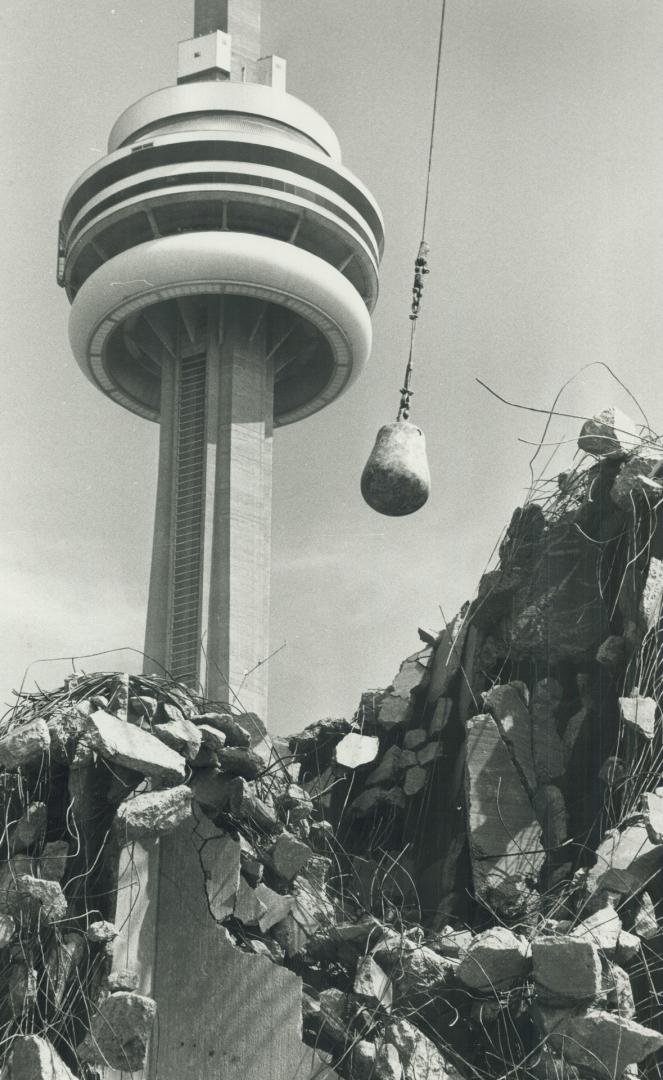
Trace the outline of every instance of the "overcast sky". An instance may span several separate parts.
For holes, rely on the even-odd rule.
[[[430,215],[431,264],[418,335],[413,416],[427,436],[433,486],[429,505],[409,519],[383,519],[361,501],[358,479],[379,425],[394,418],[407,350],[411,267],[420,234],[440,0],[263,0],[263,51],[288,57],[290,91],[320,111],[339,134],[346,164],[372,189],[385,215],[387,239],[371,366],[349,393],[320,415],[276,433],[271,648],[286,645],[270,663],[272,728],[291,731],[324,715],[352,715],[362,690],[388,684],[403,658],[418,647],[417,626],[436,630],[472,594],[505,523],[529,486],[528,460],[542,429],[542,417],[503,406],[475,382],[478,376],[512,401],[543,407],[583,365],[604,361],[630,386],[655,427],[663,427],[663,65],[663,4],[658,0],[449,0]],[[142,644],[156,479],[157,428],[110,403],[85,380],[68,352],[66,298],[55,283],[56,230],[61,203],[71,183],[102,154],[114,119],[129,103],[175,79],[176,42],[191,35],[193,0],[1,0],[3,143],[2,167],[2,508],[0,544],[0,699],[8,702],[30,664],[29,680],[54,687],[70,665],[34,661]],[[560,401],[563,410],[585,415],[614,402],[635,410],[602,369],[593,366],[578,376]],[[547,438],[569,441],[550,473],[565,467],[579,424],[561,420]],[[88,669],[135,666],[128,653],[84,662]]]

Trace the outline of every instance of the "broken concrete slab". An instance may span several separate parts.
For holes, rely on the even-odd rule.
[[[602,966],[597,945],[591,941],[565,936],[556,936],[547,938],[537,938],[532,943],[533,976],[538,998],[549,1003],[569,1003],[583,1001],[593,1001],[601,992]]]
[[[653,844],[658,845],[663,844],[663,787],[659,787],[653,792],[648,792],[643,795],[642,800],[642,811],[645,825],[649,839]]]
[[[528,941],[505,927],[494,927],[475,936],[461,960],[456,972],[457,980],[470,989],[485,992],[490,992],[512,986],[527,976],[531,965]]]
[[[466,721],[465,785],[469,842],[475,890],[482,897],[489,888],[508,878],[529,876],[536,877],[545,859],[545,852],[541,844],[541,829],[530,800],[494,719],[485,714]]]
[[[16,727],[11,730],[0,739],[0,767],[10,770],[20,767],[24,767],[38,763],[49,753],[50,745],[50,731],[44,719],[39,719],[34,722]]]
[[[115,833],[122,843],[165,834],[176,828],[192,816],[191,808],[192,792],[188,785],[180,785],[173,788],[146,792],[133,796],[118,807],[114,824]]]
[[[118,991],[100,1000],[97,1012],[92,1016],[90,1031],[77,1051],[82,1061],[128,1072],[138,1071],[144,1067],[149,1039],[156,1014],[156,1004],[152,999],[134,992]]]
[[[377,757],[379,750],[379,739],[375,736],[362,735],[356,732],[350,732],[337,743],[334,752],[336,763],[343,767],[353,769],[369,764]]]
[[[183,757],[149,733],[110,714],[99,711],[89,717],[91,745],[101,757],[110,762],[115,762],[164,784],[175,783],[184,779],[186,767]]]
[[[196,723],[205,726],[210,726],[224,734],[226,738],[226,743],[228,747],[250,748],[251,744],[251,733],[237,719],[230,714],[220,713],[206,713],[196,717]]]
[[[209,912],[216,922],[222,922],[233,914],[240,886],[241,854],[241,846],[239,842],[203,818],[196,824],[195,839],[199,845],[199,857],[204,879],[204,886]]]
[[[622,721],[648,740],[652,740],[656,732],[657,710],[657,702],[652,698],[636,696],[619,698],[620,717]]]
[[[176,717],[171,715],[168,720],[162,723],[155,724],[152,729],[154,736],[172,749],[180,754],[189,762],[193,762],[200,751],[202,740],[202,733],[194,723],[183,716],[180,710],[173,706],[165,706],[173,713],[177,713]]]
[[[613,1013],[595,1008],[590,1008],[580,1014],[567,1010],[540,1009],[539,1015],[549,1046],[569,1062],[587,1070],[592,1076],[609,1077],[619,1077],[629,1065],[636,1063],[663,1046],[663,1035],[630,1020],[625,1020]]]

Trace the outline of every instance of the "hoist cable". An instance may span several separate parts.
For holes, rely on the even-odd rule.
[[[409,350],[397,420],[408,420],[410,400],[414,392],[411,388],[411,383],[413,368],[416,325],[419,314],[424,285],[423,276],[428,273],[427,258],[429,250],[425,237],[429,205],[439,92],[444,35],[446,0],[442,0],[432,112],[422,226],[421,239],[415,263],[413,293],[410,316],[411,326]]]

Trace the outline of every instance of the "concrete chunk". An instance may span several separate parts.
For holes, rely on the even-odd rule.
[[[91,1021],[91,1030],[78,1050],[80,1060],[127,1072],[137,1071],[144,1067],[148,1043],[156,1013],[156,1004],[152,999],[137,993],[121,991],[102,999]]]
[[[355,994],[369,1002],[373,1006],[381,1006],[386,1009],[390,1008],[392,1001],[392,992],[391,981],[389,977],[370,955],[359,958],[353,988]]]
[[[620,715],[623,722],[649,740],[653,739],[656,731],[656,721],[657,703],[653,698],[633,697],[619,698]]]
[[[44,720],[40,719],[29,724],[15,728],[0,739],[0,767],[12,769],[33,764],[40,761],[50,750],[50,734],[48,726]]]
[[[590,1074],[602,1077],[620,1077],[627,1067],[640,1061],[663,1046],[663,1035],[644,1027],[632,1020],[626,1020],[613,1013],[598,1009],[591,1008],[580,1014],[565,1010],[542,1010],[543,1028],[548,1037],[548,1045],[569,1062],[587,1070]]]
[[[379,739],[374,736],[367,736],[354,732],[350,732],[335,746],[335,758],[337,763],[346,768],[354,769],[372,762],[377,757],[379,750]]]
[[[288,832],[284,831],[269,850],[267,854],[268,860],[275,873],[286,881],[292,881],[314,854],[308,846]]]
[[[155,724],[152,729],[154,736],[175,751],[179,753],[187,760],[191,762],[197,757],[202,741],[202,733],[196,725],[182,715],[179,709],[173,706],[163,706],[174,713],[179,714],[162,723]]]
[[[47,822],[47,808],[44,802],[35,802],[28,806],[23,815],[18,821],[11,834],[10,845],[14,852],[22,852],[37,842],[45,831]]]
[[[537,938],[532,944],[533,975],[538,997],[542,1000],[553,1003],[565,1003],[595,999],[601,991],[602,968],[598,948],[592,941],[564,937]]]
[[[589,871],[587,882],[590,893],[601,887],[625,895],[635,893],[646,887],[662,871],[659,847],[651,843],[644,824],[628,825],[623,831],[613,830],[607,833],[597,850],[597,862]]]
[[[536,780],[532,750],[532,720],[526,704],[519,690],[508,683],[494,687],[484,695],[485,710],[490,713],[496,722],[501,735],[530,791],[534,791]]]
[[[584,919],[572,932],[571,936],[575,939],[592,942],[606,953],[612,953],[616,948],[622,928],[621,919],[612,905],[607,905]]]
[[[554,679],[546,678],[537,683],[533,693],[530,709],[532,732],[532,744],[534,767],[537,780],[540,784],[552,782],[563,775],[565,768],[565,755],[563,745],[557,731],[556,716],[563,694],[561,685]]]
[[[191,807],[192,791],[186,784],[164,790],[144,792],[127,800],[118,808],[114,825],[116,833],[123,842],[167,834],[191,817]]]
[[[528,943],[525,939],[504,927],[495,927],[476,935],[461,961],[456,973],[459,981],[470,989],[487,992],[511,986],[526,976],[530,967]]]
[[[90,716],[90,734],[92,747],[101,757],[110,762],[116,762],[153,779],[167,783],[177,782],[184,778],[186,768],[184,758],[151,734],[108,713],[98,711]]]
[[[63,919],[67,913],[67,902],[58,882],[36,878],[28,874],[19,874],[16,879],[13,890],[8,894],[14,916],[21,916],[36,920],[43,920],[50,923]]]
[[[616,407],[612,406],[584,422],[578,440],[578,447],[583,452],[599,458],[620,458],[633,451],[641,443],[636,426],[629,416]]]
[[[200,861],[204,876],[204,885],[209,912],[217,922],[221,922],[233,914],[240,885],[241,853],[241,844],[229,835],[218,829],[204,817],[196,826],[196,839],[202,842],[199,851]]]

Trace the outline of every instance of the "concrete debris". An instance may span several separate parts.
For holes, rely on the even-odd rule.
[[[0,767],[10,770],[20,767],[27,767],[39,763],[48,754],[50,747],[50,734],[48,726],[44,720],[40,719],[28,725],[17,727],[0,739]]]
[[[418,765],[410,768],[406,771],[403,782],[403,792],[405,796],[411,797],[418,793],[424,788],[427,778],[427,773],[425,769]]]
[[[507,746],[522,780],[528,791],[532,792],[536,785],[536,779],[532,749],[533,742],[531,717],[527,706],[519,690],[510,684],[496,686],[483,696],[486,709],[493,717],[497,724],[501,736]]]
[[[14,917],[35,920],[42,920],[48,923],[54,923],[64,919],[67,913],[67,902],[59,884],[54,881],[40,879],[27,874],[19,874],[16,878],[12,889],[9,894],[9,900]]]
[[[663,447],[653,444],[641,444],[636,453],[626,460],[615,478],[610,494],[613,501],[622,510],[631,515],[636,514],[639,500],[649,498],[654,502],[659,502],[663,488],[659,478],[659,472],[663,466]]]
[[[662,869],[660,855],[657,846],[651,843],[644,824],[632,824],[621,830],[613,830],[607,833],[597,850],[597,862],[589,871],[587,885],[590,893],[600,888],[607,889],[623,895],[635,894],[654,880]]]
[[[639,614],[644,632],[658,629],[663,601],[663,560],[652,555],[650,560],[646,579],[641,596]]]
[[[623,1020],[631,1020],[635,1018],[636,1012],[634,997],[630,978],[626,971],[615,963],[609,963],[603,978],[603,989],[607,995],[607,1004],[610,1010],[614,1010]]]
[[[152,729],[153,734],[161,741],[184,757],[187,761],[191,762],[195,760],[200,750],[202,741],[202,733],[196,725],[184,717],[179,709],[173,706],[166,706],[169,718],[166,722],[155,724]]]
[[[387,789],[380,787],[374,787],[365,791],[352,802],[350,808],[353,815],[357,817],[364,817],[380,809],[390,808],[395,809],[401,809],[405,807],[405,798],[403,792],[400,788],[394,787]]]
[[[478,895],[485,895],[486,889],[508,877],[536,876],[546,858],[541,842],[541,830],[529,797],[521,782],[521,774],[516,768],[509,750],[494,719],[482,714],[466,721],[465,789],[469,824],[469,840],[475,889]]]
[[[307,845],[285,830],[279,836],[273,845],[267,850],[266,854],[269,864],[278,876],[288,882],[292,881],[306,865],[311,858],[313,853]]]
[[[64,1063],[50,1042],[41,1036],[33,1035],[20,1035],[13,1040],[5,1069],[2,1073],[2,1080],[76,1080],[75,1076]]]
[[[637,935],[622,929],[618,939],[616,953],[616,958],[619,964],[628,964],[637,959],[641,952],[641,943],[640,939]]]
[[[617,787],[623,784],[628,775],[628,771],[626,765],[619,757],[611,756],[604,762],[599,771],[598,775],[600,780],[610,788]]]
[[[241,876],[235,899],[233,915],[246,926],[258,925],[260,920],[266,913],[266,906],[262,903],[253,887]]]
[[[639,446],[641,442],[636,425],[629,417],[616,407],[609,407],[584,423],[578,441],[578,446],[581,451],[599,458],[622,458]]]
[[[138,990],[140,981],[138,973],[127,969],[116,969],[109,974],[107,980],[107,988],[110,993],[114,993],[120,991],[134,992]]]
[[[388,1024],[385,1031],[385,1038],[388,1043],[396,1047],[402,1067],[402,1080],[457,1080],[458,1075],[455,1069],[447,1062],[433,1042],[421,1031],[406,1019],[399,1019]]]
[[[28,806],[24,814],[19,820],[10,835],[10,846],[14,852],[23,852],[38,842],[45,832],[47,823],[47,805],[39,801]]]
[[[196,838],[200,844],[199,856],[204,878],[204,886],[210,915],[218,922],[222,922],[233,913],[240,885],[241,853],[240,843],[228,835],[217,829],[208,820],[204,820],[196,826]]]
[[[633,924],[633,930],[638,937],[647,941],[658,936],[659,929],[655,906],[650,894],[644,891],[639,898]]]
[[[503,927],[494,927],[475,936],[462,959],[456,973],[459,982],[470,989],[487,992],[512,986],[527,975],[531,964],[529,947],[526,939]]]
[[[388,1042],[384,1042],[377,1051],[375,1060],[374,1073],[375,1080],[403,1080],[403,1070],[399,1054],[396,1046]]]
[[[663,787],[659,787],[653,792],[645,793],[642,798],[642,809],[644,821],[646,827],[649,840],[654,844],[658,845],[663,844]]]
[[[538,999],[551,1003],[569,1003],[594,1000],[600,994],[602,986],[602,969],[598,946],[590,940],[564,936],[535,939],[532,944],[533,976]]]
[[[440,697],[436,703],[429,727],[429,734],[435,737],[439,737],[446,728],[450,718],[453,708],[453,699],[446,697]]]
[[[591,942],[600,948],[604,954],[611,954],[615,951],[622,929],[622,922],[614,907],[610,904],[593,913],[581,921],[577,927],[572,931],[571,936],[575,939]]]
[[[116,926],[111,922],[100,920],[90,924],[86,932],[86,936],[91,943],[98,944],[105,944],[111,942],[117,937],[119,932]]]
[[[533,802],[537,817],[542,829],[544,848],[549,852],[556,848],[560,848],[566,841],[568,836],[567,815],[565,800],[560,788],[553,784],[548,783],[536,789]]]
[[[38,861],[39,875],[43,878],[59,882],[64,878],[71,855],[68,842],[63,840],[50,842],[44,845]]]
[[[133,796],[118,808],[115,821],[115,830],[119,839],[123,842],[163,835],[172,831],[189,819],[192,815],[191,806],[192,792],[188,784],[159,791],[151,791]]]
[[[409,750],[415,750],[421,747],[428,740],[428,731],[424,728],[415,728],[407,731],[404,736],[403,743],[404,749]]]
[[[203,726],[209,726],[225,735],[227,746],[249,749],[251,745],[251,734],[237,719],[230,714],[212,713],[204,713],[197,718],[196,722]]]
[[[620,713],[622,721],[647,739],[652,740],[656,731],[656,724],[657,704],[654,699],[636,696],[625,698],[619,698]]]
[[[14,918],[10,915],[2,914],[0,917],[0,949],[4,948],[12,942],[15,936],[17,927]]]
[[[265,770],[265,764],[260,756],[252,750],[236,747],[226,747],[218,752],[219,766],[224,773],[234,776],[239,776],[249,781],[257,778]]]
[[[394,744],[386,751],[376,769],[370,772],[365,781],[367,786],[392,784],[408,768],[418,763],[414,751],[404,750]]]
[[[313,815],[313,803],[307,796],[305,792],[298,784],[289,783],[285,792],[278,796],[276,800],[276,806],[281,816],[286,822],[295,823],[307,820]]]
[[[586,1070],[591,1076],[604,1077],[619,1077],[629,1065],[636,1063],[663,1046],[663,1035],[644,1027],[632,1020],[625,1020],[614,1013],[595,1008],[590,1008],[581,1013],[564,1010],[541,1010],[540,1015],[549,1046],[572,1064]]]
[[[358,963],[353,987],[354,993],[374,1007],[390,1008],[392,1001],[392,988],[390,978],[374,959],[371,955],[360,958]]]
[[[355,769],[373,762],[379,753],[379,739],[375,736],[362,735],[356,732],[350,732],[336,744],[334,753],[337,764],[346,768]]]
[[[110,762],[119,764],[165,784],[179,782],[184,779],[186,767],[184,759],[154,736],[127,723],[108,713],[98,711],[89,717],[91,742],[93,748],[101,757]]]
[[[127,1072],[138,1071],[144,1067],[149,1038],[156,1014],[156,1004],[152,999],[138,993],[121,991],[111,994],[100,1001],[97,1013],[92,1017],[90,1031],[77,1051],[79,1057],[82,1061]]]
[[[535,774],[539,784],[545,784],[555,781],[564,775],[566,763],[564,749],[556,728],[556,717],[563,695],[562,686],[554,679],[547,678],[539,681],[534,688],[530,709],[532,730],[532,748]]]
[[[31,963],[27,963],[18,955],[13,955],[11,967],[6,982],[7,995],[11,1014],[16,1021],[21,1021],[23,1017],[30,1014],[36,1008],[38,988],[38,973]],[[14,954],[18,951],[16,945],[11,950]]]
[[[597,662],[606,668],[612,673],[618,673],[623,667],[626,657],[626,644],[625,639],[621,636],[611,635],[602,642],[597,652],[596,657]]]
[[[258,924],[261,931],[266,932],[272,927],[283,920],[293,907],[294,899],[293,895],[283,895],[276,892],[261,883],[255,888],[255,894],[258,900],[265,910],[259,917]]]
[[[440,756],[441,750],[439,740],[435,739],[422,748],[416,751],[416,759],[419,766],[425,767],[431,764],[434,760]]]

